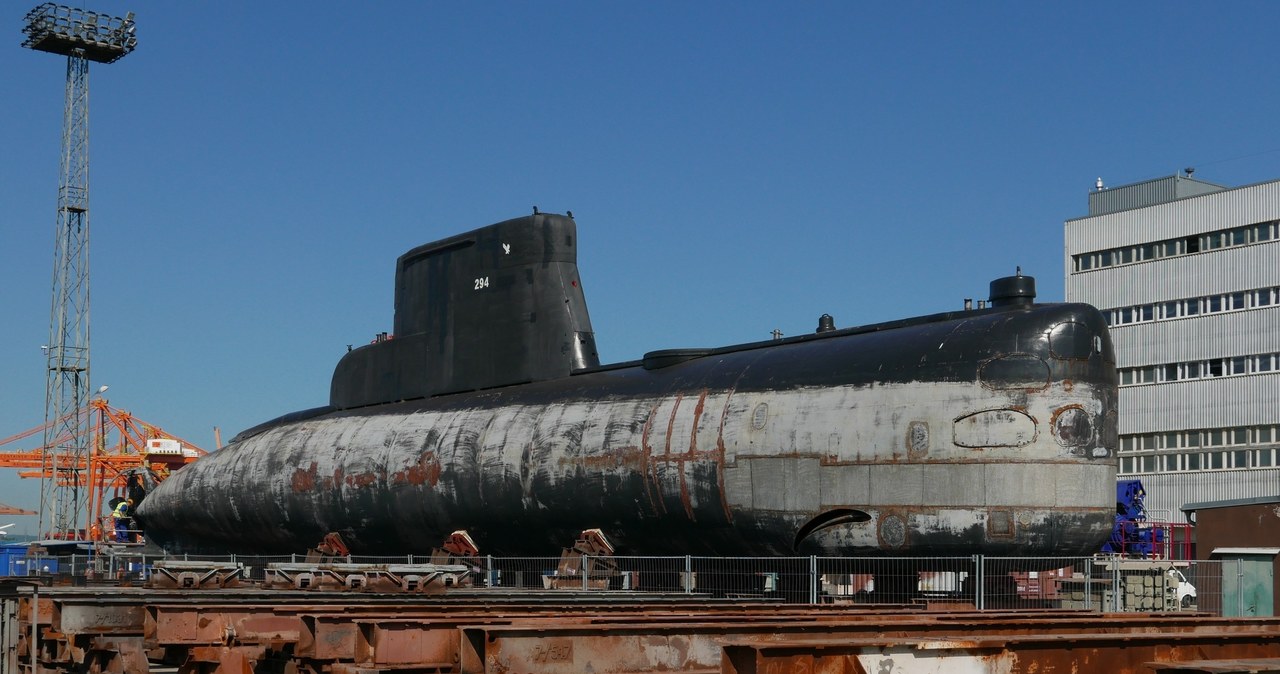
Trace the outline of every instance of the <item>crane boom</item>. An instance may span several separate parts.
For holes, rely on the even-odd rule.
[[[144,492],[165,479],[170,473],[206,454],[205,450],[134,416],[126,410],[111,406],[104,398],[93,398],[87,407],[75,412],[90,420],[77,438],[56,438],[56,444],[31,450],[4,451],[4,447],[47,430],[49,423],[0,439],[0,469],[17,469],[20,477],[41,479],[62,488],[86,489],[87,499],[84,516],[91,530],[97,525],[101,530],[102,511],[111,496],[126,497],[132,477]],[[78,441],[90,448],[86,454],[67,463],[64,456],[56,467],[51,459],[58,452],[58,447],[71,441]],[[83,538],[89,533],[55,531],[43,532],[57,538]]]

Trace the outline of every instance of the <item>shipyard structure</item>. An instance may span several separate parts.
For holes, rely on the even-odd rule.
[[[137,673],[150,671],[346,673],[805,672],[1254,672],[1280,669],[1280,619],[1237,611],[1255,596],[1232,588],[1239,565],[1094,555],[1116,520],[1117,374],[1104,315],[1088,304],[1036,304],[1033,279],[1019,274],[992,281],[988,306],[842,329],[825,314],[810,335],[720,347],[654,351],[633,362],[600,365],[576,262],[577,224],[567,215],[533,214],[418,247],[397,260],[394,331],[346,354],[334,370],[329,405],[268,420],[138,496],[145,535],[169,550],[158,559],[136,543],[99,544],[90,556],[28,550],[29,579],[0,587],[0,671]]]

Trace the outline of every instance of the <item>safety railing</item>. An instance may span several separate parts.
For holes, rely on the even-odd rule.
[[[1242,562],[1132,559],[1121,556],[870,558],[842,557],[659,557],[568,555],[559,557],[506,557],[484,556],[451,559],[449,563],[469,566],[472,589],[607,591],[695,594],[720,598],[761,599],[803,604],[877,604],[937,610],[1075,609],[1102,612],[1155,612],[1198,611],[1224,615],[1249,615]],[[177,560],[243,567],[239,577],[250,582],[263,580],[270,564],[296,564],[308,561],[305,555],[171,555],[151,556],[133,553],[53,555],[31,554],[8,557],[8,576],[42,576],[64,583],[102,582],[141,583],[148,579],[157,560]],[[432,563],[428,555],[389,556],[354,556],[328,557],[323,563],[386,565]]]

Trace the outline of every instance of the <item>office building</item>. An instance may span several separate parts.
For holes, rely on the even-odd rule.
[[[1180,508],[1188,503],[1280,495],[1280,294],[1280,181],[1230,188],[1194,178],[1188,173],[1110,189],[1101,186],[1089,194],[1088,216],[1065,221],[1066,300],[1094,304],[1107,316],[1115,346],[1119,376],[1120,479],[1141,478],[1147,493],[1147,508],[1153,520],[1184,521]]]

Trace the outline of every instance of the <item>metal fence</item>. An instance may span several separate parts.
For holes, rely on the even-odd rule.
[[[936,609],[1073,609],[1106,612],[1153,612],[1198,611],[1224,615],[1246,615],[1242,585],[1231,581],[1243,573],[1237,560],[1219,561],[1144,560],[1113,556],[1027,558],[981,556],[941,558],[765,557],[609,557],[567,554],[560,557],[476,557],[450,561],[470,565],[473,588],[683,593],[725,598],[759,598],[790,603],[899,605]],[[150,577],[154,563],[163,560],[199,561],[242,567],[241,578],[261,581],[269,565],[305,563],[305,556],[153,556],[122,554],[47,556],[30,554],[9,557],[8,576],[46,576],[56,582],[97,582],[142,583]],[[391,557],[347,556],[327,561],[371,565],[431,563],[429,555]]]

